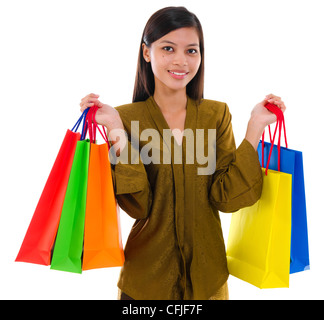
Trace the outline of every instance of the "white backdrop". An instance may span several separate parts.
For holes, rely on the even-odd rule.
[[[281,96],[287,105],[286,122],[289,147],[303,151],[309,231],[311,270],[290,276],[290,289],[274,289],[262,290],[230,276],[229,285],[230,299],[323,299],[323,208],[321,204],[323,185],[323,150],[321,143],[323,136],[323,82],[324,65],[322,1],[310,0],[251,0],[175,1],[127,0],[123,1],[95,0],[54,0],[13,0],[0,2],[0,31],[1,49],[0,53],[1,127],[2,147],[1,151],[0,252],[0,299],[116,299],[119,268],[87,271],[80,275],[51,270],[47,267],[13,262],[16,256],[49,173],[67,129],[72,127],[79,116],[79,103],[81,98],[91,92],[99,94],[102,101],[115,106],[131,102],[140,38],[146,21],[156,10],[169,5],[184,5],[198,16],[204,29],[206,53],[205,98],[228,102],[233,117],[233,124],[237,145],[243,139],[251,110],[268,92]],[[133,220],[121,211],[121,219],[124,245]],[[228,233],[230,214],[221,214],[225,240]]]

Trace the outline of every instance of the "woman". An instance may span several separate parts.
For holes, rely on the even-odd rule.
[[[255,203],[260,198],[262,187],[262,174],[256,150],[261,135],[266,125],[276,121],[276,117],[263,106],[270,101],[285,111],[285,106],[280,97],[270,94],[254,107],[248,124],[245,138],[236,150],[229,109],[225,103],[203,99],[204,73],[204,43],[202,29],[198,18],[183,7],[168,7],[155,12],[147,22],[141,40],[133,99],[133,103],[114,108],[99,101],[99,95],[89,94],[81,100],[81,110],[96,105],[100,106],[95,120],[106,127],[117,155],[126,155],[128,161],[117,162],[112,168],[116,196],[120,207],[136,220],[125,247],[125,261],[118,283],[121,293],[121,299],[228,299],[227,284],[228,274],[224,242],[218,210],[225,212],[232,212]],[[206,173],[206,163],[199,161],[204,157],[197,150],[207,150],[214,155],[217,164]],[[196,154],[187,161],[183,156],[185,150],[196,150]],[[165,132],[173,132],[172,139],[165,138]],[[175,156],[180,152],[181,161],[175,161]],[[145,162],[137,150],[146,155]],[[155,131],[161,139],[157,143]],[[127,135],[119,134],[125,130]],[[147,129],[153,130],[147,135]]]

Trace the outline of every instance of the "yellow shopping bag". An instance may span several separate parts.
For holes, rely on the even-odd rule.
[[[270,288],[289,287],[290,257],[291,221],[291,199],[292,177],[293,175],[271,170],[265,176],[265,169],[263,169],[263,188],[261,198],[253,206],[242,209],[232,215],[228,241],[227,246],[227,258],[229,273],[236,277],[260,288]]]

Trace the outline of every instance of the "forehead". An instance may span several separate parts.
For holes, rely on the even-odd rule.
[[[199,36],[197,31],[196,28],[192,27],[187,27],[189,28],[182,28],[174,30],[165,35],[156,41],[158,43],[171,42],[177,45],[181,45],[185,46],[195,44],[195,45],[199,45]]]

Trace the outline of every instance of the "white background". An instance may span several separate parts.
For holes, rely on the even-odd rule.
[[[251,109],[269,93],[280,95],[287,105],[286,120],[289,148],[303,151],[309,231],[311,270],[290,276],[290,289],[273,289],[261,290],[230,275],[229,288],[231,299],[323,299],[323,221],[323,136],[323,82],[324,65],[322,1],[308,0],[266,0],[160,1],[145,0],[109,1],[91,0],[22,1],[0,1],[0,44],[1,136],[0,249],[0,299],[116,299],[119,268],[86,271],[81,275],[50,270],[43,266],[13,262],[16,256],[49,173],[67,129],[72,127],[79,116],[79,103],[81,98],[91,92],[100,94],[101,101],[115,106],[131,102],[137,58],[141,35],[146,22],[155,11],[169,5],[184,5],[198,16],[204,28],[206,56],[205,98],[227,102],[233,116],[233,124],[237,145],[243,140]],[[133,220],[122,211],[121,216],[124,245]],[[225,239],[227,239],[230,214],[221,214]]]

